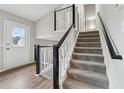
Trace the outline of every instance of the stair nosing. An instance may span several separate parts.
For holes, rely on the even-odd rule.
[[[85,33],[96,32],[100,32],[98,30],[95,30],[91,31],[79,32],[80,33]]]
[[[108,79],[105,73],[95,72],[96,71],[83,70],[71,67],[68,71],[69,74],[74,74],[83,76],[88,77],[92,77],[92,79],[97,78],[99,78],[103,80],[108,81]],[[82,73],[84,74],[82,74],[75,72],[71,72],[71,70],[77,70]],[[83,73],[84,72],[86,73]],[[88,74],[87,75],[87,73],[88,73]],[[96,74],[97,74],[97,75],[96,76]]]
[[[83,55],[90,56],[94,56],[103,57],[105,55],[101,54],[96,54],[84,53],[75,53],[74,51],[73,55]]]
[[[78,49],[95,49],[102,50],[102,48],[100,47],[77,47],[77,46],[73,48]]]
[[[98,37],[96,37],[92,38],[94,37],[89,38],[83,37],[85,38],[80,38],[80,37],[77,39],[101,39]]]
[[[76,44],[75,45],[74,50],[72,54],[72,59],[70,61],[70,65],[71,65],[67,72],[67,78],[65,84],[67,83],[67,88],[73,88],[77,86],[73,84],[74,83],[78,84],[78,82],[81,82],[79,86],[78,85],[77,88],[83,88],[83,84],[84,84],[84,88],[96,88],[94,87],[103,88],[108,88],[109,82],[108,78],[106,74],[106,65],[104,63],[104,55],[100,52],[102,51],[101,44],[100,40],[99,31],[91,31],[87,32],[79,32],[79,33]],[[79,50],[82,49],[81,51]],[[70,85],[72,84],[72,86]],[[99,53],[96,53],[97,52]],[[71,81],[72,79],[72,82]],[[101,84],[102,83],[104,84]]]
[[[96,34],[79,34],[79,36],[87,36],[85,37],[92,36],[90,37],[94,36],[92,37],[97,36],[99,37],[99,34],[98,33]]]
[[[89,83],[78,81],[80,80],[76,80],[71,78],[67,78],[64,84],[65,85],[67,85],[67,83],[73,80],[73,82],[71,83],[75,83],[75,82],[79,84],[83,87],[85,85],[89,87],[91,89],[92,86],[92,89],[100,89],[102,88],[95,85]],[[76,84],[73,84],[74,85]],[[71,84],[71,85],[72,85],[72,84]]]
[[[80,43],[85,44],[90,44],[88,43],[93,44],[102,44],[99,42],[85,42],[87,41],[83,42],[78,42],[80,41],[76,42],[77,45],[77,43],[82,44]]]
[[[84,33],[95,32],[99,32],[99,30],[91,30],[93,31],[89,30],[88,32],[88,30],[84,32],[82,31],[80,31],[80,33]]]
[[[84,63],[89,64],[98,65],[106,67],[104,63],[93,61],[86,61],[82,60],[84,61],[81,60],[71,59],[71,63],[77,64],[83,64],[81,63],[86,64]],[[76,62],[77,62],[78,63],[76,63]]]

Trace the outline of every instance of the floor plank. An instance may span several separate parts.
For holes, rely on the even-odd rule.
[[[0,75],[0,89],[52,89],[52,84],[53,86],[52,80],[49,80],[41,76],[40,77],[36,77],[35,74],[35,65],[33,64],[31,65],[17,69],[7,73],[8,72],[1,74]]]

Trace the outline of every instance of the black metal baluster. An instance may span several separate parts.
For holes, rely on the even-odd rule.
[[[53,47],[53,88],[55,89],[59,89],[59,61],[58,48],[55,44]]]
[[[40,47],[41,46],[37,45],[35,51],[35,55],[36,59],[35,57],[36,63],[36,75],[39,75],[40,73]]]

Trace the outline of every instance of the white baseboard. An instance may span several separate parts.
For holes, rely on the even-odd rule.
[[[0,72],[6,71],[4,70],[0,70]]]
[[[35,74],[36,77],[39,77],[41,75],[39,74]]]

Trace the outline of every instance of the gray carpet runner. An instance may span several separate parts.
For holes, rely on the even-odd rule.
[[[67,73],[67,78],[64,82],[63,84],[63,88],[68,89],[105,89],[109,88],[109,83],[108,79],[106,75],[106,67],[104,63],[104,57],[102,53],[102,50],[100,41],[99,32],[97,31],[93,31],[91,32],[80,32],[74,49],[74,53],[72,54],[72,58],[70,63],[70,67]]]

